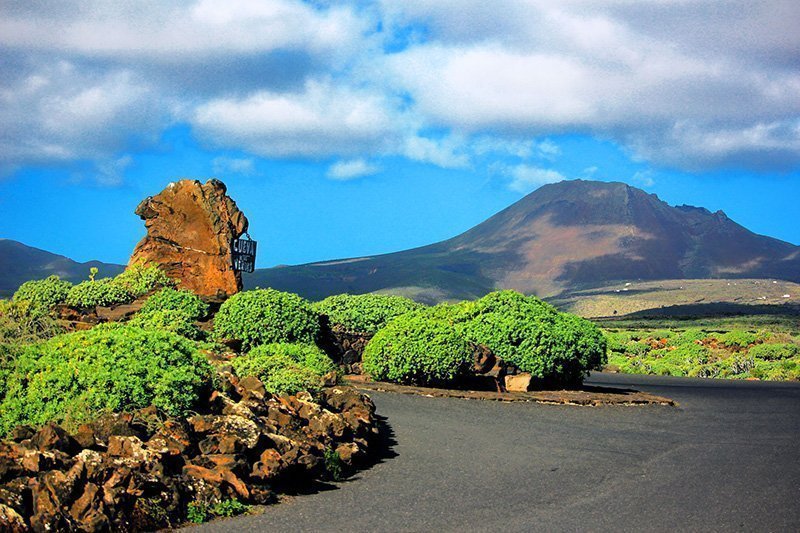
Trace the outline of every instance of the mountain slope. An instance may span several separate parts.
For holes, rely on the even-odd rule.
[[[260,270],[244,278],[247,287],[267,286],[299,293],[313,299],[341,292],[368,292],[382,290],[403,293],[427,301],[476,297],[496,288],[511,288],[544,296],[626,280],[645,280],[695,278],[774,278],[800,282],[800,247],[753,233],[729,219],[724,213],[688,206],[672,207],[650,194],[624,184],[573,180],[544,186],[458,237],[428,246],[390,254]]]
[[[98,261],[91,261],[84,263],[79,263],[65,257],[25,245],[16,241],[5,239],[0,240],[0,297],[6,297],[12,295],[20,285],[26,281],[34,279],[41,279],[54,274],[73,282],[77,282],[88,279],[89,269],[94,266],[99,269],[98,277],[107,277],[114,276],[123,270],[125,266],[102,263]]]

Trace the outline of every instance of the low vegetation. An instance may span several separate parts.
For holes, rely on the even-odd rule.
[[[66,298],[66,304],[74,308],[87,309],[93,308],[99,306],[108,306],[125,303],[132,301],[134,297],[121,287],[114,283],[113,279],[109,278],[84,281],[72,287],[69,292]]]
[[[130,320],[130,324],[147,329],[153,329],[172,332],[190,339],[199,340],[203,339],[203,334],[194,322],[203,318],[208,314],[208,305],[192,292],[187,290],[178,290],[171,287],[166,287],[155,293],[147,299],[138,313]]]
[[[783,331],[751,330],[736,328],[725,331],[715,331],[697,327],[690,327],[681,330],[667,329],[619,329],[606,331],[610,353],[608,369],[616,371],[630,373],[713,378],[784,380],[800,380],[800,337]]]
[[[69,292],[72,287],[72,283],[62,280],[57,276],[53,275],[41,280],[36,280],[28,281],[20,286],[13,296],[13,302],[27,302],[32,306],[41,311],[47,311],[56,305],[65,301]]]
[[[90,279],[71,287],[64,300],[66,304],[72,307],[82,309],[89,309],[99,306],[110,306],[127,303],[154,290],[164,287],[170,287],[174,285],[174,281],[167,277],[164,272],[154,265],[146,266],[142,264],[135,264],[114,278],[94,279],[96,268],[90,274]]]
[[[201,502],[192,502],[187,505],[187,520],[193,523],[200,524],[218,517],[230,517],[239,515],[247,512],[250,508],[250,506],[242,503],[238,500],[234,499],[227,499],[212,505]]]
[[[525,296],[513,291],[497,291],[478,300],[460,305],[454,319],[471,342],[485,345],[502,359],[519,367],[522,371],[531,373],[534,378],[551,385],[579,383],[589,371],[604,365],[606,355],[606,342],[599,329],[590,322],[577,316],[558,312],[555,308],[535,297]]]
[[[364,355],[364,370],[376,379],[416,384],[452,382],[469,371],[474,345],[484,345],[500,358],[531,374],[541,385],[558,385],[579,383],[590,370],[605,364],[606,342],[600,330],[591,323],[578,317],[561,313],[543,301],[512,291],[496,291],[474,301],[450,305],[445,304],[399,316],[377,333],[367,346]]]
[[[422,304],[417,303],[405,297],[380,294],[363,294],[357,295],[341,294],[328,297],[321,301],[313,304],[314,311],[328,317],[330,325],[348,332],[373,334],[385,326],[388,321],[402,314],[422,308]]]
[[[163,287],[174,287],[175,281],[169,278],[161,269],[154,265],[147,265],[143,263],[137,263],[131,265],[124,271],[112,279],[114,284],[134,298],[140,297],[156,289]]]
[[[192,340],[201,340],[203,336],[201,331],[195,324],[193,319],[186,313],[179,310],[164,309],[145,312],[138,312],[129,322],[129,324],[135,326],[145,329],[164,331],[171,332]]]
[[[48,310],[44,310],[41,306],[26,300],[14,301],[0,300],[0,344],[9,343],[17,345],[44,340],[62,332],[62,328]]]
[[[69,426],[92,418],[105,411],[124,411],[154,405],[168,414],[179,415],[193,407],[202,388],[208,384],[212,369],[195,344],[175,334],[119,324],[103,324],[89,330],[61,335],[45,341],[22,347],[6,368],[6,390],[0,406],[0,434],[5,434],[18,424],[40,425],[50,421],[61,422]]]
[[[192,320],[198,320],[204,318],[208,313],[208,305],[192,292],[187,290],[180,290],[170,287],[166,287],[155,293],[146,300],[139,313],[146,314],[159,311],[180,311]]]
[[[247,351],[262,344],[275,343],[315,343],[319,334],[319,318],[309,302],[297,295],[267,288],[248,291],[236,294],[223,303],[214,320],[214,337],[218,340],[234,340],[242,342],[242,350]]]
[[[363,356],[364,371],[371,375],[373,379],[423,385],[433,385],[450,383],[468,372],[472,361],[472,349],[467,339],[447,321],[423,310],[402,315],[391,321],[372,338],[366,347]]]
[[[278,394],[294,394],[302,390],[316,392],[321,386],[324,376],[336,370],[332,360],[316,346],[307,344],[273,343],[258,346],[246,354],[233,359],[232,364],[234,370],[239,377],[253,376],[260,379],[269,393]]]

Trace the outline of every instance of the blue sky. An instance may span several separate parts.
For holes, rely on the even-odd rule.
[[[622,181],[655,193],[670,204],[692,204],[723,211],[751,230],[800,245],[800,55],[800,8],[796,2],[630,2],[417,0],[402,2],[199,1],[177,2],[11,2],[0,9],[0,235],[84,261],[92,258],[123,264],[145,229],[133,212],[138,202],[178,178],[221,178],[251,222],[251,235],[260,241],[258,267],[395,251],[455,236],[546,183],[575,178]]]

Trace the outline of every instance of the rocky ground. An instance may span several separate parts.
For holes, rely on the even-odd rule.
[[[10,440],[0,443],[0,530],[14,532],[39,531],[139,531],[174,527],[186,520],[188,505],[212,505],[232,499],[244,504],[269,504],[281,490],[310,483],[313,479],[336,477],[339,469],[346,471],[365,461],[377,429],[373,403],[368,397],[347,386],[324,388],[316,400],[306,393],[278,397],[265,394],[263,386],[255,377],[238,380],[229,375],[222,390],[214,391],[208,398],[206,410],[188,418],[166,418],[153,408],[125,414],[106,415],[69,433],[54,423],[36,431],[24,426],[16,429]]]

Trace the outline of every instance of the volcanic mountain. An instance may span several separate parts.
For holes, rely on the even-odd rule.
[[[57,275],[66,280],[77,282],[88,279],[90,267],[95,267],[99,269],[98,277],[111,277],[123,271],[125,266],[102,263],[98,261],[91,261],[84,263],[78,263],[66,257],[28,246],[19,242],[7,239],[0,239],[0,297],[10,296],[25,281],[44,278],[51,275]]]
[[[244,279],[246,287],[266,286],[298,293],[312,299],[343,292],[358,293],[378,291],[400,293],[425,301],[472,298],[497,288],[509,288],[546,297],[583,288],[601,286],[620,281],[695,278],[774,278],[800,282],[800,247],[776,239],[755,234],[729,219],[724,213],[691,206],[670,206],[656,196],[625,184],[576,180],[543,186],[477,226],[449,240],[418,248],[389,254],[258,270]]]

